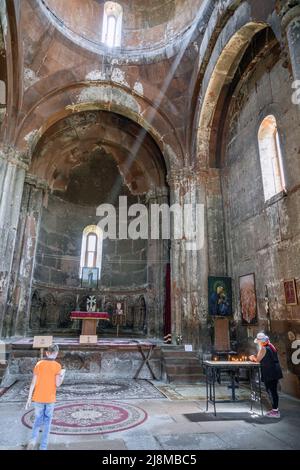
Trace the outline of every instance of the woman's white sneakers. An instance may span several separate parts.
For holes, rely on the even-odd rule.
[[[272,410],[268,412],[267,412],[265,416],[269,418],[278,418],[276,419],[280,418],[280,414],[279,410]]]

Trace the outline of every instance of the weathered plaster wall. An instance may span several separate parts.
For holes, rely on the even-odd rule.
[[[271,58],[262,60],[250,78],[243,85],[232,102],[227,118],[229,122],[229,131],[224,144],[226,149],[225,166],[222,171],[228,262],[228,273],[233,279],[238,346],[241,351],[254,351],[253,336],[262,329],[269,329],[264,307],[265,285],[269,289],[271,326],[270,335],[275,344],[279,347],[281,361],[285,371],[283,390],[300,395],[299,379],[300,369],[291,365],[291,344],[287,333],[291,330],[296,337],[300,332],[300,305],[293,307],[286,307],[284,298],[283,279],[296,278],[298,293],[300,298],[300,261],[299,257],[300,241],[300,167],[299,163],[300,143],[299,110],[291,101],[292,92],[290,75],[280,60],[274,65]],[[265,203],[262,181],[257,135],[259,126],[264,117],[269,114],[275,114],[281,140],[288,194],[270,203]],[[255,272],[258,306],[259,324],[252,328],[241,326],[241,317],[238,286],[239,276]],[[290,372],[297,372],[298,378]]]

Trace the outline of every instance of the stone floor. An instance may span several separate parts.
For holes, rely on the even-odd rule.
[[[211,407],[208,413],[205,412],[204,385],[168,385],[158,382],[130,381],[91,382],[91,394],[80,396],[79,391],[86,393],[87,383],[64,384],[65,392],[59,395],[50,438],[49,449],[141,450],[191,450],[214,449],[300,449],[300,401],[281,395],[281,405],[282,419],[274,420],[259,416],[259,407],[256,407],[257,413],[249,413],[249,402],[217,404],[217,418],[213,415]],[[0,398],[0,449],[24,449],[30,434],[33,413],[24,411],[26,383],[17,383]],[[222,387],[218,391],[220,397],[226,396],[226,387]],[[240,389],[240,398],[246,398],[247,389]],[[103,397],[98,396],[97,386],[103,391]]]

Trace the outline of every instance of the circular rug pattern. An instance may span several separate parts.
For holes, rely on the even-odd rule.
[[[142,409],[127,403],[111,402],[107,403],[101,402],[97,402],[90,403],[86,402],[84,403],[78,403],[63,405],[59,405],[55,407],[51,428],[51,434],[70,435],[83,435],[100,434],[124,431],[142,424],[147,418],[147,413]],[[34,420],[34,409],[22,415],[22,423],[27,427],[32,428]]]

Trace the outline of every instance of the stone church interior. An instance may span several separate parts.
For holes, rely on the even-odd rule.
[[[48,345],[59,345],[58,362],[66,371],[64,382],[58,387],[48,449],[107,450],[299,449],[300,401],[300,0],[129,0],[0,0],[0,417],[0,450],[23,450],[27,445],[35,418],[33,407],[23,410],[37,361],[45,359]],[[257,348],[260,333],[267,356],[275,351],[283,374],[279,382],[279,408],[273,404],[269,417],[270,395]],[[193,244],[195,233],[200,234],[200,245]],[[179,219],[184,229],[176,230]],[[153,229],[156,214],[158,230]]]

